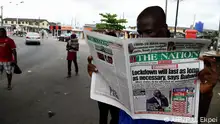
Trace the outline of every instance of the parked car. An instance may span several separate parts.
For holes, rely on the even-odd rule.
[[[185,38],[185,34],[180,32],[176,32],[176,38]],[[174,32],[170,32],[170,37],[173,38],[174,36]]]
[[[38,45],[42,44],[41,43],[41,38],[39,33],[33,32],[28,32],[26,36],[25,41],[26,44],[35,43]]]
[[[64,33],[66,34],[61,34],[58,38],[59,41],[63,41],[66,42],[70,39],[71,33]]]
[[[14,33],[11,35],[16,36],[22,37],[26,35],[27,33],[23,31],[17,31],[13,32]]]

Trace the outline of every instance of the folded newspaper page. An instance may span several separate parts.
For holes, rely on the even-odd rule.
[[[169,121],[184,123],[197,123],[198,116],[199,94],[199,90],[200,82],[197,77],[198,72],[204,68],[204,63],[197,58],[202,55],[206,50],[211,41],[196,39],[184,39],[162,38],[142,38],[125,40],[92,32],[85,31],[86,39],[92,55],[94,59],[94,63],[99,71],[99,73],[94,73],[92,78],[91,91],[91,98],[117,107],[123,110],[135,119],[149,119]]]

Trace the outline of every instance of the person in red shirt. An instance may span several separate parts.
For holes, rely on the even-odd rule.
[[[71,77],[72,63],[73,61],[75,68],[75,72],[77,76],[78,74],[78,69],[77,56],[77,52],[79,49],[79,45],[77,36],[74,34],[72,34],[70,38],[71,39],[67,41],[66,50],[67,50],[67,54],[68,74],[67,78],[70,78]]]
[[[3,73],[4,69],[7,74],[8,84],[8,90],[11,90],[12,88],[11,84],[12,78],[12,76],[13,64],[17,64],[17,56],[16,47],[15,43],[11,38],[7,37],[7,33],[5,29],[4,28],[0,28],[0,72]]]

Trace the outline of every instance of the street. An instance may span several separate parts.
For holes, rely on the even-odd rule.
[[[20,75],[14,75],[13,82],[13,91],[8,91],[5,89],[7,85],[6,84],[5,76],[0,81],[0,124],[69,124],[98,124],[98,111],[97,102],[91,100],[89,95],[90,81],[89,77],[87,73],[87,65],[88,48],[84,43],[80,46],[79,69],[79,76],[73,75],[71,79],[66,78],[67,74],[66,59],[66,52],[65,47],[66,43],[62,42],[58,42],[57,40],[50,38],[48,40],[44,40],[41,46],[34,45],[30,45],[26,46],[24,42],[24,38],[16,38],[12,38],[14,39],[17,45],[18,55],[18,63],[24,73]],[[51,118],[48,117],[48,111],[52,111],[56,114]]]
[[[98,124],[98,119],[99,115],[97,102],[90,99],[90,79],[87,73],[87,57],[89,54],[89,49],[84,40],[80,40],[80,50],[78,59],[79,69],[79,76],[74,76],[74,66],[73,69],[73,76],[69,79],[66,78],[67,74],[66,49],[66,43],[62,42],[59,42],[51,37],[49,39],[45,39],[40,46],[36,45],[25,45],[24,38],[16,37],[12,37],[15,41],[17,45],[18,57],[18,64],[23,72],[21,75],[14,75],[12,83],[13,87],[12,91],[6,91],[7,82],[5,76],[0,77],[0,124]],[[220,105],[219,107],[220,99],[220,84],[218,83],[214,90],[214,94],[208,117],[218,117],[220,122]],[[49,111],[53,112],[54,116],[50,118],[48,116]]]

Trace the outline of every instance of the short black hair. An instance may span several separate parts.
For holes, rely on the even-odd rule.
[[[7,37],[7,32],[5,28],[0,28],[0,32],[2,32],[4,36],[2,37]]]
[[[77,38],[76,34],[72,33],[74,34],[71,34],[70,38],[71,36],[71,39],[73,39]]]
[[[137,18],[137,22],[138,21],[147,17],[150,16],[155,20],[160,21],[160,23],[166,24],[166,15],[163,9],[159,6],[150,6],[152,7],[148,7],[141,12]]]
[[[117,37],[116,33],[111,31],[112,32],[107,32],[106,35],[111,35],[109,36]]]

